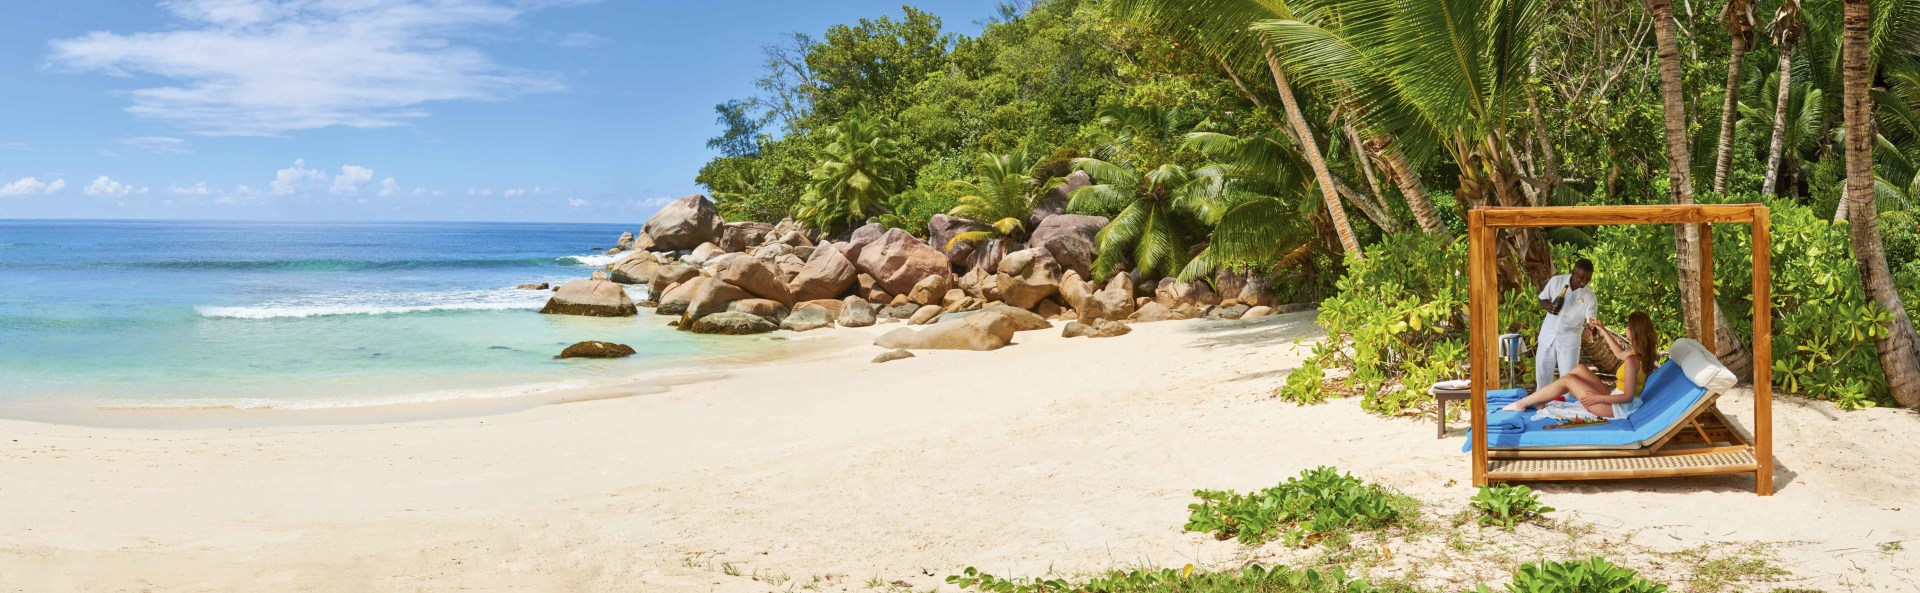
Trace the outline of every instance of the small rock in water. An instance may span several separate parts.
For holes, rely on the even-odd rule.
[[[904,349],[893,349],[880,354],[871,362],[878,363],[883,363],[902,359],[916,357],[913,353]]]
[[[623,344],[595,341],[585,341],[568,346],[557,358],[563,359],[574,358],[619,358],[633,355],[637,352],[629,346]]]
[[[494,350],[514,350],[513,348],[505,346],[499,346],[491,346],[487,349]]]
[[[548,290],[550,287],[549,283],[534,283],[520,284],[515,288],[522,290]]]

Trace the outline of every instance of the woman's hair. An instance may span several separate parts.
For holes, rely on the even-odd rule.
[[[1628,318],[1627,325],[1630,335],[1631,346],[1638,357],[1643,368],[1652,365],[1655,351],[1655,330],[1649,317],[1644,312],[1634,312]]]

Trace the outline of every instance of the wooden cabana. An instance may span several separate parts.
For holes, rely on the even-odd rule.
[[[1769,209],[1761,204],[1564,207],[1484,207],[1468,211],[1469,238],[1471,431],[1472,481],[1477,486],[1493,482],[1537,480],[1579,480],[1689,476],[1753,473],[1757,495],[1773,495],[1771,431],[1771,333]],[[1720,412],[1711,396],[1685,421],[1677,423],[1655,442],[1631,450],[1566,448],[1489,451],[1487,391],[1499,381],[1497,336],[1499,332],[1496,234],[1500,229],[1641,224],[1697,224],[1700,240],[1698,293],[1702,319],[1711,327],[1714,311],[1712,224],[1747,224],[1752,236],[1752,275],[1753,433],[1750,437]],[[1715,348],[1711,329],[1698,339],[1710,353]]]

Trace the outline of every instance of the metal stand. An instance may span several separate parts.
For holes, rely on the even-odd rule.
[[[1501,355],[1507,366],[1507,388],[1518,387],[1517,376],[1517,364],[1526,348],[1526,340],[1522,334],[1510,333],[1499,336],[1498,341],[1500,345]]]

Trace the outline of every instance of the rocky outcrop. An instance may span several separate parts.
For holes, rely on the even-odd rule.
[[[716,257],[726,253],[717,244],[710,242],[703,242],[696,247],[688,254],[682,258],[684,262],[695,265],[700,265],[709,263]]]
[[[865,300],[857,296],[850,296],[844,299],[844,308],[836,320],[842,327],[866,327],[874,325],[877,321],[874,307]]]
[[[933,275],[951,275],[950,265],[945,255],[922,242],[902,229],[890,229],[874,242],[851,251],[857,255],[853,260],[857,269],[874,277],[879,287],[893,294],[907,294],[920,280]]]
[[[719,268],[715,277],[722,281],[740,288],[755,297],[775,301],[786,307],[791,307],[794,301],[791,291],[775,272],[759,261],[751,258],[743,257],[736,257]]]
[[[916,283],[907,294],[909,302],[922,305],[942,304],[943,299],[951,287],[951,280],[949,276],[943,275],[930,275]]]
[[[848,236],[845,246],[846,254],[850,258],[854,258],[856,253],[865,247],[878,241],[884,236],[888,229],[877,222],[869,222],[852,230]]]
[[[969,266],[970,259],[975,250],[976,241],[953,242],[954,238],[963,233],[988,229],[983,225],[942,214],[935,214],[928,221],[928,240],[930,245],[947,256],[951,266],[958,268],[965,268]]]
[[[827,308],[812,302],[799,304],[782,322],[780,326],[784,329],[801,332],[830,327],[834,325],[832,312]]]
[[[628,231],[622,233],[614,247],[609,250],[610,253],[616,253],[633,249],[634,245],[634,236],[632,232]]]
[[[727,252],[744,252],[765,242],[767,236],[772,230],[774,225],[760,222],[733,222],[721,224],[720,238],[716,243]]]
[[[1081,323],[1091,325],[1095,320],[1102,319],[1117,321],[1128,319],[1135,311],[1135,303],[1131,296],[1131,289],[1110,282],[1110,286],[1093,293],[1083,300],[1080,306],[1074,307]]]
[[[1169,308],[1156,301],[1150,301],[1141,307],[1127,319],[1136,322],[1152,322],[1189,319],[1189,315]]]
[[[549,290],[551,286],[547,283],[541,282],[543,283],[530,283],[517,285],[515,289],[524,290]]]
[[[623,284],[649,284],[653,274],[660,266],[658,259],[649,251],[636,251],[614,263],[610,269],[610,279],[615,282]]]
[[[605,280],[576,280],[562,285],[542,308],[540,313],[608,317],[632,316],[637,314],[637,309],[621,285]]]
[[[582,341],[569,346],[562,351],[556,358],[560,359],[583,358],[606,359],[633,356],[637,352],[631,347],[623,344],[595,341]]]
[[[1077,321],[1069,322],[1063,329],[1062,336],[1067,338],[1080,337],[1100,338],[1120,336],[1130,332],[1131,328],[1124,323],[1105,319],[1097,319],[1091,324],[1084,324]]]
[[[1091,267],[1097,254],[1095,238],[1100,229],[1107,225],[1109,220],[1103,217],[1067,214],[1058,214],[1045,218],[1033,232],[1028,241],[1029,248],[1045,249],[1062,268],[1078,272],[1083,278],[1091,275]]]
[[[1058,292],[1058,279],[1059,266],[1044,249],[1027,249],[1008,254],[1000,263],[996,278],[1002,299],[1007,304],[1020,309],[1029,309]]]
[[[1062,276],[1058,283],[1058,293],[1068,308],[1078,309],[1082,307],[1082,303],[1094,292],[1095,288],[1083,280],[1083,275],[1073,270],[1067,270]]]
[[[923,325],[931,322],[943,312],[942,306],[934,305],[927,305],[917,308],[909,318],[907,322],[911,325]]]
[[[1263,306],[1255,306],[1250,308],[1242,315],[1241,319],[1252,319],[1270,316],[1275,313],[1272,307],[1261,305]]]
[[[790,310],[790,307],[779,302],[761,298],[751,298],[732,302],[728,306],[727,311],[751,314],[768,320],[777,323],[785,318]]]
[[[895,320],[909,320],[922,308],[908,303],[903,304],[894,304],[883,307],[879,310],[879,317],[882,319]]]
[[[1045,194],[1038,199],[1028,219],[1029,228],[1036,228],[1044,224],[1047,219],[1064,213],[1070,201],[1072,192],[1092,184],[1091,176],[1083,171],[1074,171],[1065,177],[1063,184],[1049,188]]]
[[[654,250],[669,250],[694,249],[701,244],[719,239],[720,219],[714,205],[705,196],[691,195],[667,204],[643,224],[642,233],[652,238]]]
[[[709,315],[727,310],[730,303],[754,297],[742,289],[714,278],[701,276],[690,279],[662,295],[657,311],[665,312],[676,306],[683,307],[682,311],[687,318],[697,320]]]
[[[1210,319],[1227,320],[1237,320],[1243,318],[1247,312],[1252,308],[1247,305],[1241,304],[1235,304],[1233,305],[1224,305],[1214,307],[1206,312],[1206,317]]]
[[[700,276],[700,270],[696,267],[680,264],[669,264],[655,268],[648,282],[649,291],[647,297],[659,301],[670,285],[683,282]]]
[[[972,314],[983,314],[992,313],[1006,316],[1013,325],[1016,331],[1029,331],[1052,328],[1051,323],[1039,314],[1023,308],[1018,308],[1004,304],[990,304]]]
[[[839,297],[856,283],[856,266],[836,249],[816,249],[799,272],[789,284],[790,291],[796,301],[804,301]]]
[[[913,353],[907,350],[901,349],[895,349],[880,353],[871,361],[874,363],[882,363],[916,357]]]
[[[693,321],[688,328],[692,333],[727,335],[744,335],[764,333],[776,330],[778,326],[771,320],[757,315],[734,311],[728,311],[711,314]]]
[[[1014,334],[1014,323],[1003,314],[984,312],[963,318],[940,322],[917,330],[905,327],[888,332],[874,342],[879,347],[915,350],[922,349],[942,349],[983,351],[1000,349],[1010,343]]]

